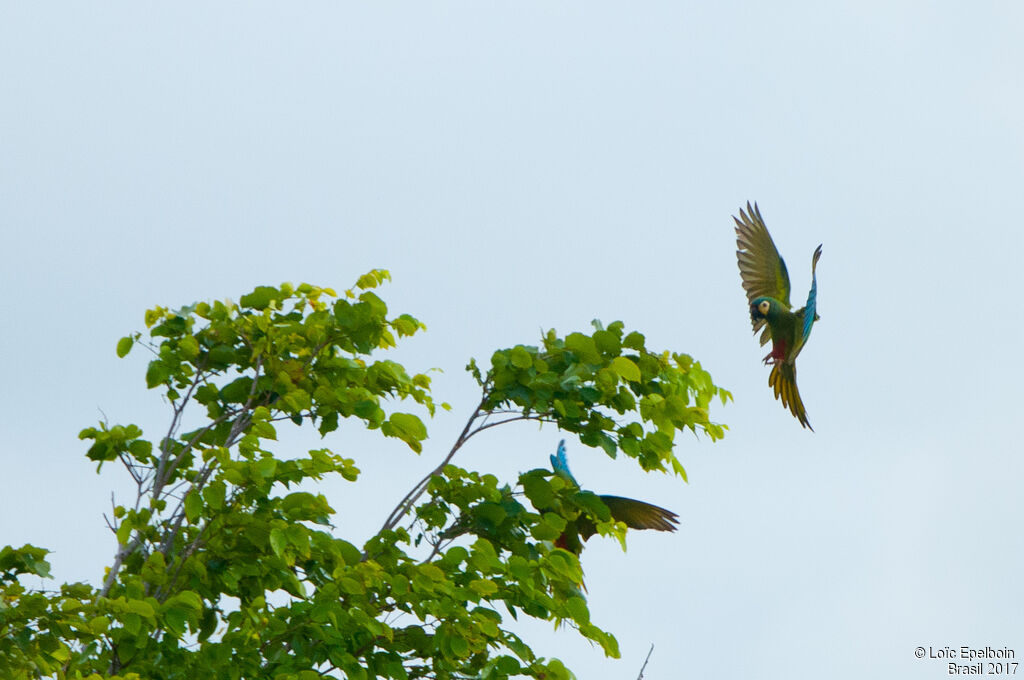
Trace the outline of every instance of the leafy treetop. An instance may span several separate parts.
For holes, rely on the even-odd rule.
[[[486,372],[473,360],[468,367],[483,393],[459,438],[436,468],[401,499],[378,533],[359,547],[336,535],[329,521],[334,511],[312,483],[334,474],[355,483],[359,474],[354,461],[321,447],[291,458],[274,451],[279,422],[315,426],[322,436],[335,432],[343,418],[352,418],[421,452],[428,433],[419,415],[392,408],[406,401],[433,416],[429,377],[377,356],[425,327],[406,313],[389,319],[387,306],[373,291],[391,276],[373,269],[340,296],[330,289],[304,285],[261,286],[238,299],[147,311],[148,342],[137,332],[117,342],[119,357],[144,344],[154,355],[146,370],[147,387],[161,390],[170,407],[170,424],[161,439],[147,439],[139,426],[99,424],[81,431],[92,461],[121,463],[136,484],[135,499],[115,507],[108,521],[118,547],[100,586],[65,584],[56,591],[29,590],[19,576],[48,576],[47,551],[30,545],[0,549],[0,676],[7,678],[262,678],[290,680],[321,678],[568,678],[572,675],[559,660],[540,657],[507,626],[520,615],[567,623],[615,657],[619,653],[614,637],[590,621],[578,556],[553,545],[568,521],[586,514],[602,533],[625,539],[625,524],[615,523],[601,501],[542,469],[528,470],[512,484],[450,462],[470,438],[493,427],[520,420],[549,422],[613,456],[623,453],[646,469],[686,474],[675,453],[676,433],[686,429],[718,440],[725,427],[708,420],[711,400],[731,397],[688,355],[648,351],[643,336],[618,322],[561,338],[550,330],[539,347],[520,345],[495,352]],[[202,425],[182,432],[185,420]]]

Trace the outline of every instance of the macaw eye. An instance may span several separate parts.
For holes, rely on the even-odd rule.
[[[766,300],[761,302],[758,306],[759,311],[766,316],[770,308],[770,303]]]

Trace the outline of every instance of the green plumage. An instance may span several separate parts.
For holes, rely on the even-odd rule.
[[[746,212],[741,208],[739,218],[735,218],[737,239],[737,259],[743,286],[746,293],[754,332],[761,332],[760,341],[762,346],[772,339],[772,351],[763,360],[773,365],[768,382],[775,395],[792,413],[804,427],[811,429],[802,400],[797,389],[795,360],[807,342],[813,325],[819,318],[816,312],[816,266],[821,254],[820,244],[812,256],[812,283],[806,305],[793,312],[790,301],[790,283],[787,269],[765,225],[757,206],[747,202]]]

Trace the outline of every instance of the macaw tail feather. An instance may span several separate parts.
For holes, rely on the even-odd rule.
[[[777,362],[773,366],[769,376],[769,384],[773,389],[775,397],[781,400],[784,407],[788,408],[801,424],[805,428],[813,430],[809,423],[797,386],[795,365],[785,362]]]

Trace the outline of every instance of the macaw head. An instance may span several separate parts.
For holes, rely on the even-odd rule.
[[[754,299],[750,305],[751,320],[755,322],[768,319],[778,308],[779,303],[773,299],[769,297],[762,296]]]

